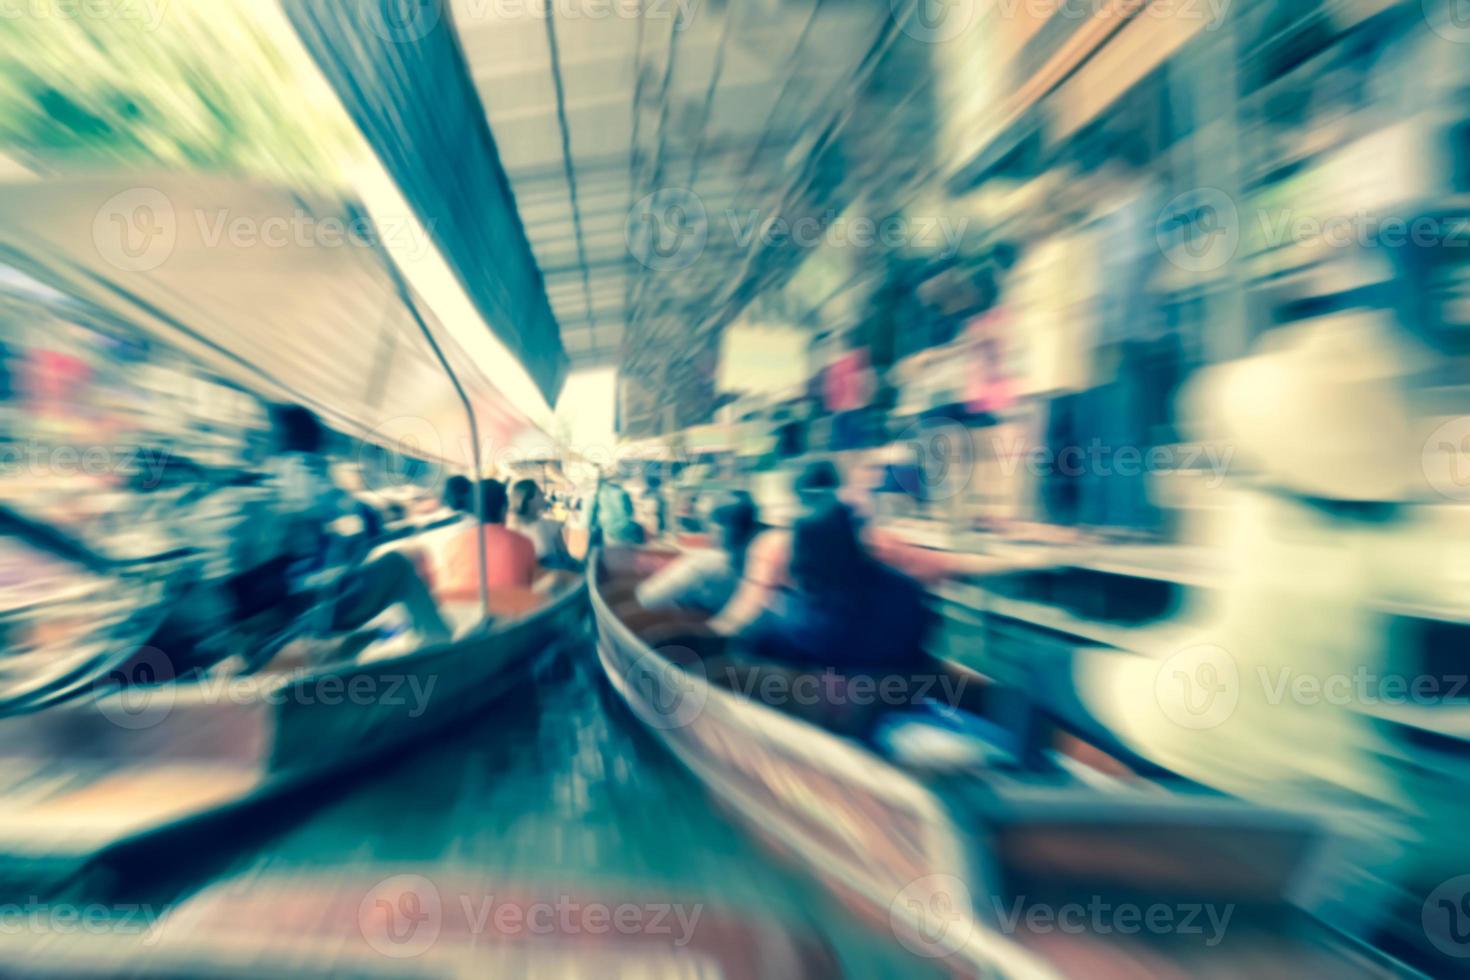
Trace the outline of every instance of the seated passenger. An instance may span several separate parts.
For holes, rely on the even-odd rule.
[[[466,476],[455,474],[447,479],[441,493],[441,505],[454,513],[452,518],[403,542],[396,548],[411,559],[425,581],[431,583],[443,581],[448,578],[446,571],[447,558],[457,538],[475,521],[474,485]]]
[[[749,498],[743,496],[719,507],[710,516],[717,533],[718,547],[690,551],[639,585],[635,595],[640,604],[649,609],[674,609],[714,614],[724,607],[739,585],[744,568],[747,550],[757,530],[756,511]]]
[[[578,566],[566,547],[563,523],[546,516],[547,500],[537,483],[529,478],[516,481],[511,490],[510,528],[528,537],[534,546],[537,560],[543,568],[570,570]]]
[[[636,518],[649,536],[660,537],[668,530],[667,505],[663,491],[662,480],[658,475],[650,474],[645,479],[644,488],[635,505]]]
[[[706,530],[705,521],[701,519],[697,504],[697,495],[690,491],[684,491],[679,496],[675,508],[675,526],[678,531],[685,534],[701,534]]]
[[[468,478],[462,475],[457,474],[448,478],[442,492],[441,499],[443,506],[461,515],[473,515],[476,509],[473,501],[474,485]]]
[[[633,501],[627,490],[615,483],[604,483],[599,488],[596,495],[592,520],[593,532],[593,544],[613,546],[620,545],[641,545],[646,543],[647,534],[643,526],[635,520]]]
[[[790,585],[791,525],[801,517],[836,502],[840,478],[835,466],[827,461],[817,461],[807,465],[797,477],[792,488],[795,494],[782,506],[761,506],[761,516],[766,523],[773,526],[760,533],[750,544],[742,572],[742,579],[729,602],[709,624],[716,632],[729,636],[737,635],[771,605],[780,590]]]
[[[296,404],[271,407],[272,443],[260,477],[237,495],[222,495],[222,521],[228,521],[224,546],[206,569],[206,577],[179,598],[149,644],[162,650],[178,664],[204,667],[235,652],[233,631],[241,629],[256,635],[282,629],[310,609],[313,603],[331,600],[329,620],[320,621],[321,627],[337,630],[355,629],[390,607],[402,603],[418,632],[431,643],[449,639],[449,633],[420,575],[403,555],[390,554],[346,569],[330,595],[320,573],[349,563],[362,547],[361,535],[353,542],[330,531],[335,522],[356,510],[347,495],[333,483],[326,464],[327,433],[313,413]],[[200,519],[199,533],[209,534],[211,521]]]
[[[397,552],[389,552],[349,572],[345,577],[333,611],[331,626],[334,631],[356,630],[395,604],[402,604],[418,634],[428,643],[443,643],[451,640],[451,631],[445,622],[419,570],[407,556]]]
[[[791,587],[778,590],[769,607],[739,634],[744,646],[757,657],[805,668],[828,668],[840,671],[913,671],[925,661],[925,641],[933,621],[922,588],[915,581],[876,560],[862,547],[857,519],[846,505],[831,503],[796,522],[791,539]]]
[[[348,509],[347,496],[333,483],[326,469],[326,432],[311,411],[299,406],[284,406],[277,410],[276,422],[281,451],[271,465],[278,506],[265,510],[266,520],[252,519],[242,529],[246,537],[257,541],[278,534],[275,547],[284,546],[291,559],[292,592],[309,590],[305,578],[328,562],[326,525],[322,522]],[[402,606],[417,633],[428,643],[446,642],[452,637],[418,569],[403,555],[388,553],[347,569],[338,584],[329,627],[338,632],[357,629],[396,604]]]
[[[274,608],[305,592],[306,580],[326,566],[330,524],[352,511],[352,501],[331,479],[326,462],[326,432],[312,411],[298,405],[282,404],[270,408],[271,436],[270,455],[262,464],[262,480],[240,509],[234,530],[231,557],[237,573],[229,583],[238,620]]]
[[[463,526],[449,544],[442,569],[443,579],[436,579],[436,593],[445,598],[472,598],[479,594],[479,546],[477,535],[482,536],[485,543],[485,571],[487,588],[494,590],[532,589],[538,574],[535,547],[528,537],[506,526],[508,496],[504,483],[488,478],[480,483],[484,523],[481,527]]]
[[[840,501],[841,478],[834,464],[821,460],[809,463],[795,479],[792,498],[783,506],[762,506],[762,518],[773,527],[759,535],[751,545],[742,582],[728,605],[710,623],[710,627],[724,636],[735,636],[773,604],[779,591],[792,585],[792,534],[788,528],[793,521]],[[1029,557],[1007,557],[934,551],[909,545],[853,515],[863,550],[883,565],[896,569],[904,576],[923,583],[933,583],[955,575],[984,575],[1042,565],[1047,559],[1039,553]]]

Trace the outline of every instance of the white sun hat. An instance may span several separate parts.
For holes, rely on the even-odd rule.
[[[1414,418],[1404,380],[1421,366],[1424,355],[1396,333],[1385,312],[1357,311],[1309,320],[1268,333],[1258,354],[1200,372],[1180,396],[1186,417],[1199,422],[1202,436],[1224,441],[1233,451],[1236,465],[1268,484],[1300,495],[1357,502],[1403,502],[1427,496],[1423,458],[1427,421]]]

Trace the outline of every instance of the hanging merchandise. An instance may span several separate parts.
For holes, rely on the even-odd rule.
[[[1015,400],[1016,365],[1010,363],[1013,353],[1007,337],[1010,321],[1009,313],[1002,308],[995,308],[972,319],[958,342],[962,356],[954,360],[964,368],[963,400],[968,411],[974,414],[996,414],[1009,408]]]
[[[841,355],[825,369],[823,380],[823,393],[824,405],[829,412],[840,413],[855,410],[866,406],[872,402],[875,383],[866,348],[855,348]]]

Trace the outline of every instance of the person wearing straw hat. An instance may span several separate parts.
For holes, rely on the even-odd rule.
[[[1228,566],[1219,591],[1186,628],[1140,635],[1136,647],[1148,656],[1097,652],[1078,655],[1068,678],[1086,722],[1100,726],[1148,762],[1211,788],[1271,805],[1325,812],[1352,852],[1327,890],[1334,920],[1363,926],[1378,917],[1391,888],[1442,878],[1446,862],[1470,859],[1459,833],[1461,787],[1427,774],[1377,714],[1400,678],[1411,691],[1427,670],[1394,644],[1386,608],[1423,604],[1470,610],[1470,575],[1462,574],[1468,510],[1434,491],[1427,435],[1441,422],[1417,402],[1414,385],[1443,360],[1437,352],[1370,299],[1381,291],[1356,289],[1328,296],[1338,310],[1271,331],[1252,356],[1202,372],[1181,395],[1185,415],[1232,449],[1235,504],[1221,550]]]

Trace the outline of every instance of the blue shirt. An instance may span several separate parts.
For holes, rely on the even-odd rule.
[[[763,612],[741,635],[758,657],[791,663],[844,670],[911,670],[919,668],[925,660],[925,642],[933,621],[923,590],[913,579],[874,561],[850,591],[836,597],[815,597],[795,589],[780,593],[774,607]]]

